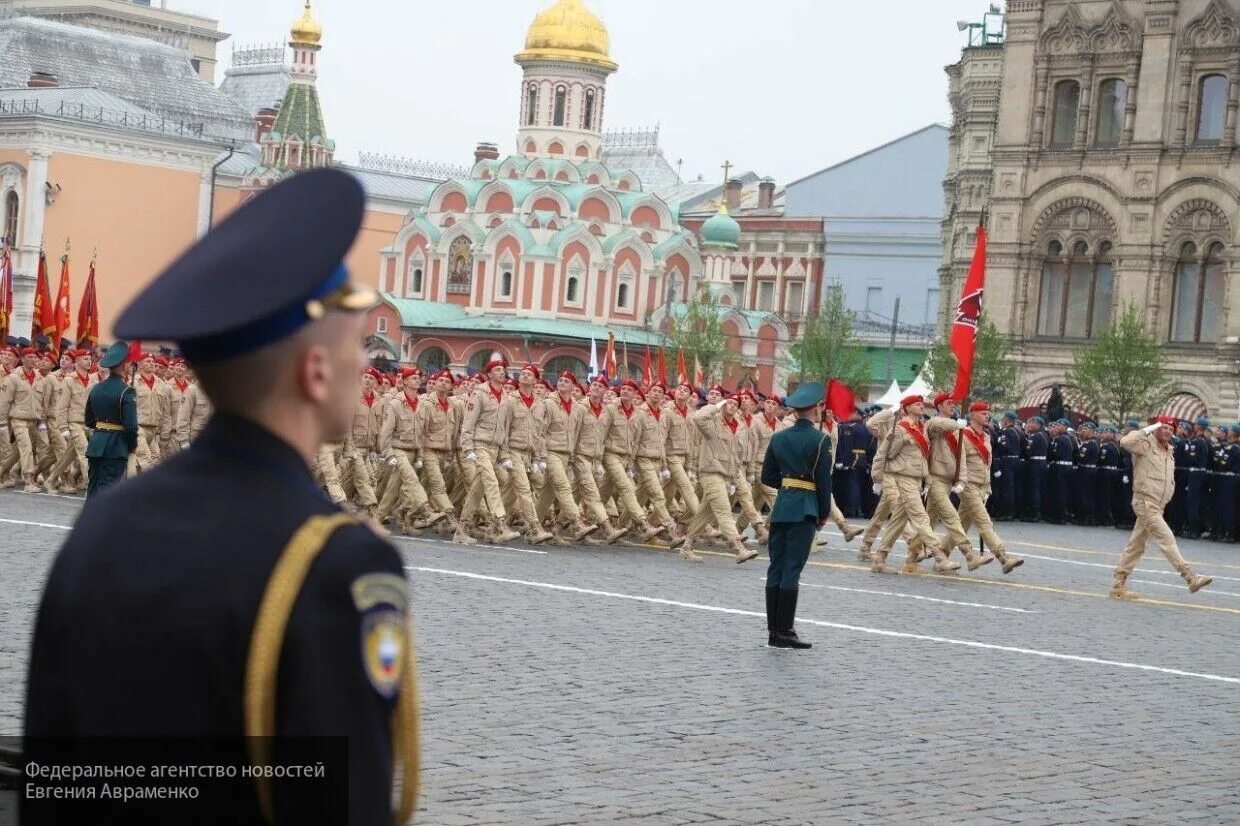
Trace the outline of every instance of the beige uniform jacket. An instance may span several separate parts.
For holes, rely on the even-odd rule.
[[[382,425],[386,406],[391,401],[377,394],[372,394],[368,400],[364,393],[359,397],[352,420],[349,437],[346,441],[346,446],[367,453],[377,450],[378,432]]]
[[[417,450],[421,447],[420,430],[420,418],[419,411],[423,403],[417,396],[411,399],[402,393],[396,398],[383,403],[382,421],[378,438],[378,452],[384,456],[393,448],[409,451]]]
[[[84,425],[84,412],[90,390],[98,381],[98,374],[85,373],[85,382],[82,381],[82,375],[75,370],[69,376],[62,380],[62,386],[58,396],[54,420],[56,428],[63,431],[71,424]]]
[[[682,410],[673,403],[665,405],[663,417],[667,424],[667,430],[666,455],[687,457],[693,455],[694,439],[697,429],[692,423],[693,410],[687,407]]]
[[[601,424],[603,413],[608,409],[605,405],[595,409],[587,398],[580,401],[575,407],[569,423],[570,430],[569,441],[573,445],[574,455],[597,461],[603,456],[603,434]]]
[[[739,420],[733,420],[737,426],[735,431],[726,424],[721,410],[711,405],[705,405],[693,414],[693,422],[702,436],[699,446],[697,468],[699,473],[716,473],[724,475],[730,480],[735,477],[740,467],[738,456],[738,443],[737,436],[742,426]]]
[[[152,427],[162,427],[166,406],[166,397],[162,389],[161,379],[154,378],[153,383],[149,385],[144,377],[139,375],[133,383],[135,394],[139,426]]]
[[[759,413],[754,416],[752,427],[756,440],[756,464],[760,467],[765,458],[770,441],[774,434],[784,427],[778,419],[771,421],[767,420],[764,414]],[[834,431],[830,432],[833,458],[834,456],[836,437]]]
[[[1164,448],[1158,444],[1154,435],[1146,433],[1142,430],[1136,430],[1122,437],[1119,445],[1133,456],[1133,496],[1163,508],[1171,499],[1175,490],[1174,471],[1174,456],[1171,447]]]
[[[451,451],[455,449],[458,435],[462,405],[454,404],[451,398],[446,399],[446,410],[437,394],[432,393],[424,397],[419,407],[419,413],[421,417],[422,439],[422,449],[441,451]]]
[[[638,457],[656,460],[662,464],[666,464],[666,449],[668,424],[671,414],[665,409],[654,410],[647,404],[640,406],[638,413],[633,416],[633,427],[636,444],[636,453]]]
[[[180,387],[173,378],[166,382],[168,405],[168,418],[172,428],[176,430],[180,415],[180,411],[184,403],[185,398],[194,384],[186,381],[184,388]]]
[[[883,448],[887,437],[895,423],[898,409],[894,407],[879,412],[870,418],[866,423],[867,430],[875,437],[877,444],[876,452],[871,465],[871,477],[876,482],[881,482],[885,464],[885,460]]]
[[[571,455],[574,451],[573,434],[570,423],[577,404],[570,398],[567,411],[558,392],[549,395],[540,402],[544,452],[539,458],[544,458],[547,452]]]
[[[488,445],[500,449],[506,446],[509,429],[509,418],[511,410],[504,402],[505,397],[502,393],[498,400],[492,392],[489,384],[485,384],[476,389],[466,402],[461,424],[460,442],[462,451],[470,452],[479,444]]]
[[[931,446],[930,473],[936,478],[951,485],[963,480],[964,466],[963,460],[957,462],[957,454],[960,438],[959,431],[963,428],[956,420],[936,415],[927,422],[925,427]]]
[[[622,409],[621,402],[617,401],[605,407],[599,420],[605,451],[609,453],[616,453],[630,463],[636,454],[635,421],[640,416],[636,402],[627,414]]]
[[[508,409],[507,414],[509,431],[507,438],[507,450],[514,454],[529,454],[533,456],[545,456],[545,450],[541,448],[541,439],[543,408],[531,397],[524,399],[518,393],[507,396],[504,403]]]
[[[967,428],[958,434],[961,438],[963,455],[962,463],[963,467],[962,481],[981,487],[988,494],[991,488],[991,468],[992,460],[990,435],[984,431],[980,435],[980,442],[985,451],[985,456],[970,439],[969,434],[977,434],[971,428]]]
[[[191,383],[181,402],[176,424],[177,442],[187,443],[197,438],[206,426],[213,412],[213,407],[206,393],[198,383]]]
[[[884,458],[884,473],[921,479],[925,479],[929,474],[927,457],[916,438],[907,431],[902,420],[894,426],[880,450]],[[919,422],[913,426],[928,442],[928,436],[924,426]]]
[[[42,421],[45,416],[43,407],[46,391],[41,388],[41,384],[48,380],[36,371],[28,375],[20,367],[6,377],[0,389],[0,425],[6,425],[9,418],[30,421]]]

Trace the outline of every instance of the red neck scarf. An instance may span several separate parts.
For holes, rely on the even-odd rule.
[[[560,396],[560,403],[566,415],[571,415],[573,406],[573,401],[571,396],[566,399],[562,396]]]
[[[966,439],[982,458],[984,463],[989,464],[991,460],[989,441],[985,434],[979,433],[970,427],[962,431]]]
[[[657,407],[653,406],[647,405],[648,409],[653,417],[656,421],[660,421],[661,413],[661,409]]]
[[[411,397],[407,392],[404,395],[406,402],[413,413],[417,411],[419,399],[416,395]]]
[[[362,396],[362,400],[368,407],[372,407],[375,399],[375,394],[372,392],[365,392]]]
[[[437,396],[438,404],[442,412],[447,412],[450,405],[450,401],[447,397],[443,396]]]
[[[619,407],[626,417],[626,419],[631,418],[635,408],[625,408],[623,404],[620,404]]]
[[[75,372],[75,376],[84,388],[88,386],[90,378],[90,373],[83,374],[79,372]]]
[[[503,396],[503,387],[497,389],[493,385],[489,385],[489,389],[491,394],[497,403],[502,402]]]
[[[959,458],[960,452],[960,443],[955,433],[947,432],[943,434],[946,441],[953,456]]]
[[[729,427],[734,436],[736,434],[739,423],[739,420],[735,419],[736,418],[730,420],[724,417],[724,424]]]
[[[187,391],[189,384],[187,380],[176,379],[175,384],[180,392],[184,393]]]
[[[778,421],[776,418],[768,417],[764,417],[767,425],[772,431],[776,430],[778,425]]]
[[[33,386],[36,381],[37,373],[33,371],[27,371],[23,370],[22,375],[25,381],[32,386]]]
[[[899,425],[912,439],[917,445],[926,459],[928,459],[930,450],[929,446],[925,433],[924,426],[920,421],[912,424],[904,420],[900,420]]]
[[[747,426],[752,426],[752,415],[747,413],[743,414],[745,422]]]
[[[682,408],[679,404],[673,405],[677,411],[683,418],[687,418],[688,412],[687,406]]]
[[[603,409],[601,405],[597,406],[596,407],[592,400],[589,404],[590,409],[595,417],[597,418],[600,416]]]
[[[149,389],[153,389],[155,381],[155,377],[153,375],[149,377],[143,376],[139,376]]]
[[[534,397],[531,395],[527,397],[526,395],[518,391],[518,396],[521,401],[528,409],[532,408],[534,401]]]

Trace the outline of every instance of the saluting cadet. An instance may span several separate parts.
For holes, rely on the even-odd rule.
[[[761,478],[764,484],[779,491],[770,515],[769,560],[765,592],[768,646],[789,649],[809,649],[813,644],[799,639],[794,628],[800,576],[812,547],[816,531],[825,523],[832,501],[831,437],[815,428],[815,421],[826,391],[821,383],[802,383],[786,401],[795,412],[796,424],[773,435],[763,460]]]
[[[1136,517],[1136,524],[1114,574],[1110,596],[1123,599],[1134,599],[1140,596],[1127,587],[1127,580],[1143,555],[1148,541],[1155,541],[1172,566],[1184,578],[1191,594],[1211,584],[1213,578],[1196,574],[1180,554],[1176,540],[1163,516],[1164,508],[1172,497],[1174,482],[1174,459],[1171,447],[1171,438],[1174,419],[1160,416],[1154,424],[1124,436],[1120,443],[1134,458],[1134,482],[1133,507]]]
[[[968,426],[967,420],[955,418],[956,402],[948,393],[939,393],[934,400],[935,414],[926,425],[926,433],[930,443],[928,490],[926,508],[930,526],[941,523],[947,528],[948,542],[940,542],[946,555],[953,546],[963,554],[969,571],[994,561],[994,557],[988,554],[979,555],[974,549],[958,514],[950,499],[951,494],[959,495],[964,492],[966,473],[965,462],[961,452],[960,432]],[[916,565],[906,565],[904,572],[916,572]]]
[[[221,823],[320,822],[327,812],[342,811],[348,823],[406,823],[414,810],[417,782],[415,673],[409,622],[409,593],[401,557],[387,541],[334,506],[314,483],[309,470],[321,441],[345,439],[359,389],[365,317],[375,293],[352,285],[342,262],[356,235],[364,212],[364,193],[354,178],[337,170],[311,170],[280,182],[238,209],[152,283],[118,318],[116,332],[139,339],[177,341],[217,408],[210,425],[190,449],[89,502],[53,565],[39,611],[31,651],[24,733],[31,738],[118,735],[158,738],[231,738],[229,763],[274,768],[270,736],[347,736],[347,771],[329,772],[322,782],[288,781],[259,770],[253,786],[196,800],[195,819]],[[88,821],[123,818],[104,799]]]

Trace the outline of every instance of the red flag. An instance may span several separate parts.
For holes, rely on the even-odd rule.
[[[136,340],[130,343],[127,361],[135,363],[141,360],[142,354],[142,340]]]
[[[706,378],[705,373],[699,358],[695,357],[695,361],[694,384],[698,387],[703,387],[706,382]]]
[[[12,266],[10,249],[6,241],[0,260],[0,342],[4,341],[9,336],[13,303],[12,278]]]
[[[55,309],[51,302],[46,260],[44,253],[40,251],[34,300],[32,311],[32,340],[38,335],[47,336],[52,332],[55,324]]]
[[[683,347],[678,348],[677,367],[677,384],[689,383],[690,377],[683,349]]]
[[[658,379],[660,383],[667,384],[668,379],[667,372],[666,353],[664,347],[660,347],[658,357]]]
[[[643,383],[647,388],[654,383],[653,367],[649,345],[646,344],[643,360]]]
[[[623,353],[622,351],[622,361],[620,369],[620,377],[626,381],[630,379],[629,370],[630,363],[629,356],[627,349],[627,339],[622,342]]]
[[[838,421],[849,421],[856,410],[855,397],[853,392],[849,387],[834,379],[829,379],[825,399],[826,405],[834,414]]]
[[[609,332],[607,348],[604,361],[603,372],[609,381],[614,380],[617,376],[617,369],[614,334]]]
[[[954,398],[963,402],[969,396],[977,332],[980,320],[985,277],[986,233],[985,226],[979,224],[975,251],[961,297],[951,332],[950,345],[958,363],[958,370],[953,393]]]
[[[70,310],[71,293],[69,254],[67,249],[61,260],[62,265],[58,292],[53,317],[53,328],[49,342],[52,349],[59,354],[60,350],[60,341],[70,329],[71,309]]]
[[[96,264],[92,259],[89,269],[88,278],[80,304],[77,319],[76,341],[78,348],[86,349],[93,348],[99,345],[99,318],[95,284]]]

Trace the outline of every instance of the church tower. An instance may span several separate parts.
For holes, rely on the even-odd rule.
[[[316,86],[317,72],[317,56],[321,48],[322,27],[315,17],[310,0],[306,0],[302,14],[292,25],[289,44],[293,53],[290,83],[271,131],[261,137],[262,166],[267,174],[276,173],[276,177],[297,170],[330,166],[333,160],[335,143],[326,136],[323,113]]]
[[[524,70],[517,151],[529,157],[559,157],[600,160],[602,148],[602,128],[607,78],[619,68],[610,56],[610,37],[601,20],[586,7],[583,0],[557,0],[555,5],[536,16],[527,33],[524,50],[515,56],[515,60]]]

